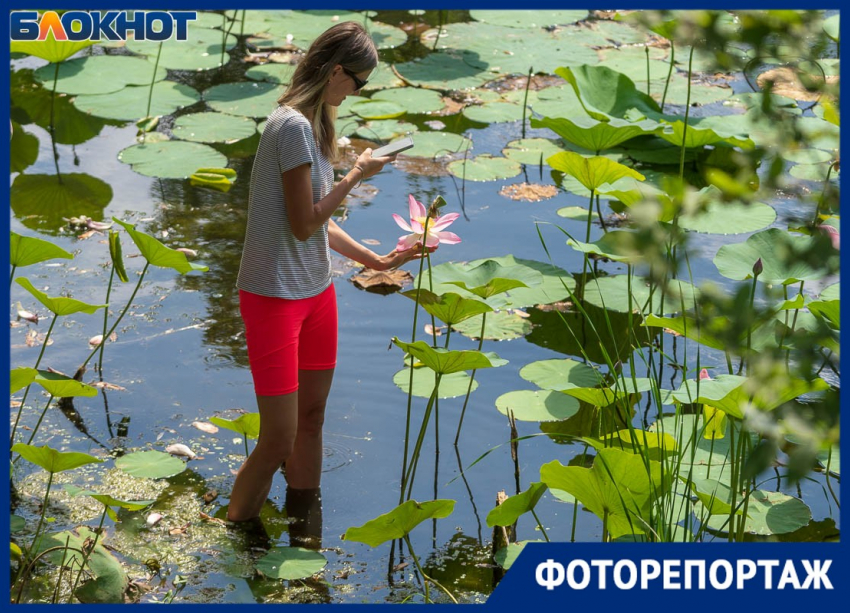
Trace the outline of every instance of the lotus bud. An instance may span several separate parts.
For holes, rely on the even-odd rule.
[[[711,378],[707,370],[707,369],[704,368],[700,370],[699,375],[699,379],[702,380],[710,380]]]
[[[752,271],[755,277],[758,277],[763,271],[763,263],[761,258],[758,258],[753,267]]]
[[[99,346],[102,343],[103,339],[103,335],[97,335],[89,339],[89,344],[93,347]]]
[[[837,229],[829,225],[823,224],[816,227],[822,233],[826,235],[830,238],[832,245],[836,250],[840,250],[840,235]]]

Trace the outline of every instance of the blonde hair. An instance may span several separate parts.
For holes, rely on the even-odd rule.
[[[378,61],[377,50],[371,37],[361,24],[349,21],[334,25],[319,36],[310,46],[306,54],[297,65],[288,87],[278,100],[278,104],[294,108],[306,116],[312,116],[312,125],[317,144],[327,159],[336,161],[338,154],[335,133],[336,107],[323,104],[324,90],[336,65],[341,65],[354,74],[374,69]]]

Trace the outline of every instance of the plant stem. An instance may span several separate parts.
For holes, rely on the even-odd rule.
[[[28,440],[27,445],[31,444],[39,428],[54,397],[52,394],[51,394]],[[18,457],[14,460],[17,461]]]
[[[686,147],[686,138],[687,134],[690,105],[691,91],[692,65],[694,50],[694,46],[691,46],[689,57],[687,93],[685,110],[683,134],[682,139],[682,145],[680,155],[680,163],[679,174],[681,180],[684,176],[684,167]]]
[[[17,267],[14,265],[12,265],[10,276],[10,289],[11,289],[15,271]]]
[[[103,347],[105,346],[107,339],[106,334],[108,322],[109,308],[109,304],[115,271],[115,266],[113,265],[111,269],[106,296],[105,303],[107,305],[104,309],[104,318],[102,335],[100,345],[99,344],[100,352],[98,367],[98,372],[103,373],[103,361],[104,351]]]
[[[16,431],[28,393],[32,384],[31,384],[26,387],[13,427],[10,438],[10,448],[14,443],[14,439]],[[33,368],[37,369],[40,363],[49,340],[58,316],[54,315],[45,338],[39,355]]]
[[[30,553],[37,552],[40,544],[41,534],[40,534],[47,508],[50,490],[52,483],[54,473],[49,471],[49,476],[44,497],[40,516],[36,531],[33,537],[33,544]]]
[[[548,536],[542,523],[533,508],[531,512],[536,521],[538,526],[546,541],[551,542]]]
[[[415,477],[416,466],[424,439],[434,402],[438,394],[439,384],[442,375],[438,374],[434,389],[430,397],[425,411],[420,429],[414,449],[411,455],[409,471],[402,483],[402,493],[406,487],[408,499],[412,490],[413,481]]]
[[[159,42],[158,49],[153,71],[148,97],[145,117],[149,118],[151,109],[153,89],[156,81],[156,74],[161,54],[162,46],[162,42]],[[142,133],[142,142],[144,145],[147,131],[143,126]]]
[[[525,139],[526,137],[526,125],[527,103],[528,95],[531,81],[533,73],[533,67],[530,66],[526,84],[525,91],[523,106],[522,124],[522,138]]]
[[[591,228],[593,211],[594,195],[594,190],[591,190],[586,230],[585,242],[590,243]],[[588,261],[588,255],[585,251],[583,255],[582,278],[582,282],[580,298],[583,299],[585,289],[586,277],[586,273]]]
[[[58,79],[59,66],[60,62],[55,62],[54,81],[51,95],[49,132],[51,136],[51,141],[53,153],[53,158],[57,176],[58,183],[63,184],[58,162],[59,157],[55,141],[55,130],[54,113],[56,90]]]
[[[751,343],[752,329],[755,321],[754,304],[754,299],[756,291],[758,275],[754,275],[752,283],[751,294],[749,304],[749,314],[751,322],[747,329],[746,360],[747,373],[749,374],[750,369],[751,347]]]
[[[476,370],[473,370],[471,374],[469,383],[462,409],[454,442],[455,447],[457,447],[467,405],[472,389],[474,381]],[[485,325],[486,323],[486,312],[482,314],[482,324],[479,338],[479,342],[477,350],[480,352],[483,345]]]
[[[108,506],[104,505],[104,510],[101,516],[98,527],[95,532],[95,539],[90,549],[83,552],[83,558],[80,569],[75,579],[68,602],[70,604],[82,573],[89,558],[94,551],[101,533],[107,512]]]
[[[647,91],[646,92],[647,96],[650,96],[650,65],[649,46],[644,46],[646,63],[647,87]]]
[[[423,583],[425,587],[425,597],[426,603],[431,602],[429,596],[428,583],[429,581],[433,583],[443,591],[451,599],[454,604],[458,604],[458,602],[451,592],[434,579],[425,574],[413,549],[408,534],[403,537],[407,544],[412,558],[423,579]]]
[[[671,51],[669,68],[661,103],[661,111],[663,114],[666,98],[666,97],[674,66],[675,60],[675,46],[672,40],[670,49]]]

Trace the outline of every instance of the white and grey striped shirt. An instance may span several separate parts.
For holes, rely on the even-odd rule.
[[[305,241],[299,241],[291,231],[283,189],[281,174],[306,163],[311,165],[311,176],[314,204],[325,197],[333,188],[333,168],[316,144],[310,122],[299,112],[286,106],[280,106],[269,115],[253,165],[250,183],[248,221],[237,285],[238,289],[265,296],[293,299],[313,297],[325,290],[331,284],[331,267],[326,223]]]

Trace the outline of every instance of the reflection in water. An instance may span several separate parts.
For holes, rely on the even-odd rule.
[[[290,519],[289,526],[289,542],[290,546],[316,550],[320,550],[322,543],[322,509],[321,488],[299,489],[287,487],[286,491],[285,510]]]

